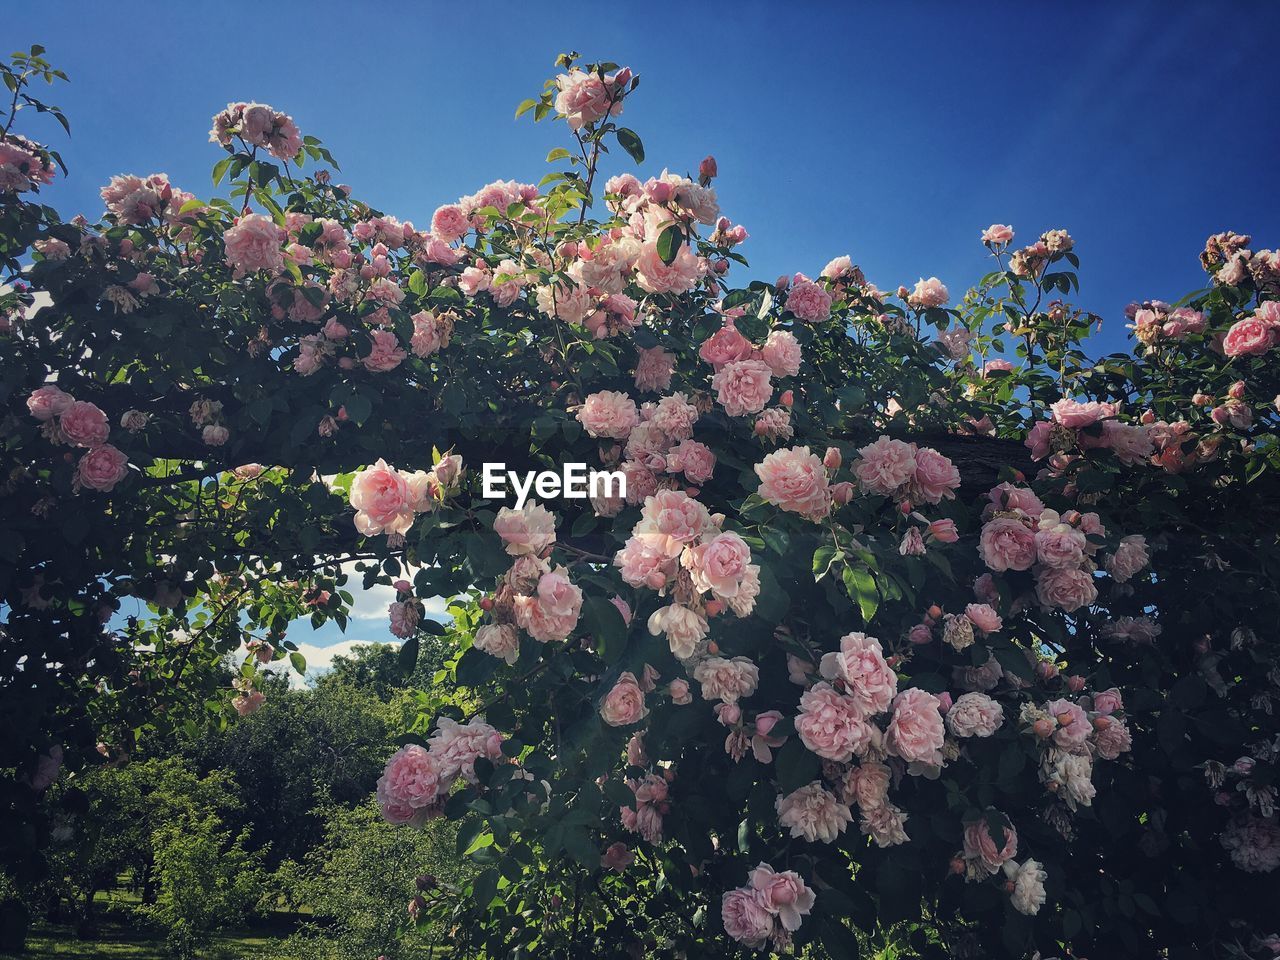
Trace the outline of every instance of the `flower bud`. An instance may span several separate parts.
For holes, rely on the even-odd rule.
[[[842,455],[839,449],[835,447],[828,447],[825,453],[823,460],[824,466],[830,470],[838,470],[842,463]]]
[[[708,182],[718,175],[718,166],[714,156],[709,155],[700,162],[699,169],[699,177],[701,181]]]
[[[1236,381],[1228,388],[1228,395],[1231,399],[1240,400],[1244,399],[1246,386],[1243,381]]]
[[[1077,693],[1083,690],[1085,686],[1085,679],[1078,675],[1071,675],[1066,678],[1066,683],[1069,690]]]
[[[794,402],[793,390],[786,390],[781,395],[779,401],[782,406],[789,408],[793,406]]]

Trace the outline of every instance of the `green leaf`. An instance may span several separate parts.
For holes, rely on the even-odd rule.
[[[814,551],[812,562],[812,569],[815,580],[820,580],[828,573],[832,563],[844,556],[843,552],[835,546],[830,544],[822,544]]]
[[[560,147],[552,150],[547,154],[546,162],[551,163],[563,159],[571,158],[572,154],[565,148]]]
[[[412,673],[417,664],[420,643],[419,638],[415,635],[406,640],[401,646],[397,656],[400,670],[406,674]]]
[[[872,574],[865,569],[846,566],[843,572],[843,581],[849,596],[858,603],[865,624],[870,624],[877,612],[880,601],[880,595]]]
[[[658,237],[656,248],[660,257],[665,264],[670,265],[674,260],[683,241],[683,234],[678,225],[672,224],[663,230]]]
[[[582,610],[582,618],[585,629],[593,637],[597,649],[606,663],[615,664],[621,657],[627,645],[627,627],[619,610],[607,599],[596,595],[585,599]]]
[[[821,763],[817,755],[808,750],[798,737],[792,737],[775,753],[774,765],[780,791],[786,795],[817,779],[821,771]]]
[[[290,654],[289,658],[292,666],[299,674],[305,674],[307,667],[306,658],[300,653],[295,651]]]
[[[616,134],[619,143],[633,159],[638,164],[642,164],[645,158],[644,148],[641,140],[637,134],[628,128],[622,127],[617,129]]]
[[[499,881],[499,872],[493,867],[483,870],[474,880],[472,886],[472,895],[478,906],[486,910],[495,898]]]
[[[531,99],[526,99],[519,104],[515,112],[514,118],[518,119],[525,113],[534,108],[538,105],[538,101]]]

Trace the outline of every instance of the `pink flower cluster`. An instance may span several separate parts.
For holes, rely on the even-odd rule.
[[[629,68],[623,68],[610,75],[604,76],[596,72],[573,68],[568,73],[559,75],[555,80],[557,92],[554,103],[556,111],[565,117],[571,129],[577,131],[608,116],[618,116],[622,111],[622,102],[626,92],[626,86],[631,82],[632,74]]]
[[[721,516],[712,517],[701,503],[681,490],[659,490],[645,499],[640,518],[623,548],[617,552],[613,562],[629,585],[665,593],[672,587],[672,603],[653,612],[647,626],[653,636],[665,634],[673,653],[681,660],[696,659],[708,630],[707,620],[727,608],[739,617],[750,616],[760,589],[759,567],[751,562],[750,550],[738,534],[720,529]]]
[[[773,378],[792,377],[799,373],[802,360],[802,347],[790,331],[779,329],[771,331],[764,344],[758,348],[740,332],[729,318],[724,325],[700,345],[699,356],[713,368],[712,387],[717,391],[717,400],[730,416],[741,416],[759,413],[764,410],[774,393]]]
[[[52,181],[54,174],[53,164],[38,145],[17,134],[9,133],[0,138],[0,192],[17,193],[28,192]]]
[[[239,102],[230,104],[225,110],[215,115],[209,139],[228,150],[233,150],[233,139],[238,138],[249,147],[262,147],[279,160],[291,160],[297,155],[303,144],[303,138],[297,126],[291,117],[265,104]]]
[[[986,520],[981,531],[978,550],[985,564],[994,572],[1034,570],[1036,599],[1042,606],[1072,612],[1092,604],[1097,598],[1094,558],[1100,548],[1095,538],[1104,538],[1106,532],[1097,514],[1072,511],[1062,514],[1046,508],[1030,490],[1003,484],[991,491]],[[1145,541],[1130,540],[1118,552],[1119,560],[1113,562],[1123,581],[1133,576],[1146,562]]]
[[[750,872],[748,882],[745,886],[726,892],[722,899],[721,912],[725,931],[732,938],[751,948],[761,949],[768,945],[775,951],[789,950],[792,935],[800,928],[803,917],[809,914],[817,900],[815,894],[796,871],[775,871],[770,864],[762,862]]]
[[[859,450],[859,459],[851,469],[864,492],[890,497],[900,501],[936,504],[945,499],[953,499],[961,481],[959,473],[950,459],[933,449],[883,436]]]
[[[425,748],[418,744],[408,744],[391,755],[377,784],[376,795],[382,815],[389,823],[421,826],[430,818],[438,815],[453,783],[460,777],[471,783],[477,782],[474,766],[477,759],[484,758],[496,763],[502,761],[502,735],[480,718],[471,719],[465,725],[443,716]]]
[[[110,435],[110,425],[106,414],[92,402],[74,400],[73,396],[50,384],[37,389],[28,397],[27,406],[32,416],[42,424],[41,431],[52,443],[63,443],[87,449],[78,462],[74,483],[76,489],[86,488],[108,493],[128,474],[128,458],[122,451],[107,442]]]
[[[626,784],[634,793],[633,805],[621,806],[619,812],[623,827],[652,843],[660,843],[663,838],[663,816],[669,812],[668,791],[668,781],[661,774],[649,773],[638,780],[628,779]]]
[[[354,520],[357,531],[366,536],[405,534],[411,527],[416,514],[432,511],[443,496],[455,490],[462,474],[461,460],[455,454],[445,457],[429,471],[406,472],[397,470],[381,459],[377,463],[358,472],[352,480],[349,499],[356,512]]]
[[[1022,708],[1018,721],[1023,732],[1036,738],[1040,751],[1039,776],[1046,787],[1070,812],[1091,804],[1097,790],[1091,781],[1095,759],[1114,760],[1131,749],[1132,737],[1123,716],[1124,706],[1119,691],[1113,688],[1074,700],[1059,697],[1040,705],[1028,702]]]

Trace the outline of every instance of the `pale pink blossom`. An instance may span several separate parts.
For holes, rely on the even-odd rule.
[[[983,603],[971,603],[966,606],[965,614],[973,624],[975,628],[985,634],[997,633],[1003,626],[1002,618],[990,605]]]
[[[893,716],[886,733],[886,743],[891,753],[907,761],[937,766],[943,761],[941,751],[945,737],[944,724],[936,697],[918,688],[908,688],[897,695],[893,703]]]
[[[759,671],[756,665],[746,657],[736,657],[729,659],[721,657],[710,657],[697,664],[692,675],[701,685],[702,697],[707,700],[721,700],[729,704],[735,704],[741,697],[748,697],[755,692],[759,678]]]
[[[829,317],[832,303],[831,295],[817,283],[797,275],[788,292],[785,303],[786,308],[799,320],[809,323],[821,322]]]
[[[815,781],[785,796],[778,796],[775,805],[780,825],[788,829],[792,838],[803,837],[810,842],[833,843],[853,819],[849,807],[841,802],[819,782]]]
[[[76,402],[71,395],[52,385],[47,385],[34,390],[27,400],[27,406],[30,413],[36,420],[47,422],[56,416],[62,415]]]
[[[818,683],[801,695],[799,712],[795,720],[795,728],[806,748],[824,759],[847,763],[853,756],[865,753],[872,737],[872,727],[865,721],[863,706],[853,698],[842,695],[827,683]]]
[[[605,723],[611,726],[627,726],[635,723],[647,716],[649,711],[645,703],[644,693],[641,689],[634,674],[630,672],[624,672],[618,678],[614,685],[601,703],[600,713]]]
[[[753,468],[761,481],[758,493],[761,498],[785,511],[794,512],[811,519],[822,519],[831,509],[831,494],[826,470],[820,458],[810,452],[810,448],[806,446],[776,450]]]
[[[555,541],[555,516],[539,504],[531,500],[519,510],[504,507],[500,509],[494,523],[494,530],[504,542],[504,548],[511,556],[539,555]]]
[[[1070,613],[1092,604],[1097,599],[1097,589],[1093,575],[1084,569],[1076,568],[1055,569],[1049,568],[1038,571],[1036,579],[1036,595],[1041,605],[1048,608],[1058,608]]]
[[[712,386],[717,392],[717,400],[731,417],[757,413],[766,406],[773,393],[773,387],[771,383],[772,371],[765,361],[748,359],[729,363],[722,367],[713,377]]]
[[[999,728],[1003,721],[1003,711],[999,703],[981,692],[968,692],[958,697],[947,712],[945,721],[948,730],[955,736],[961,738],[975,737],[982,738],[992,736]]]
[[[949,299],[949,292],[944,284],[936,276],[926,279],[919,279],[907,300],[910,305],[918,309],[929,309],[943,306]]]
[[[802,348],[792,333],[784,330],[774,330],[769,335],[761,350],[761,357],[769,366],[776,377],[796,376],[799,372],[802,358]]]
[[[639,415],[635,402],[624,393],[606,390],[590,394],[576,416],[591,437],[625,440],[639,421]]]
[[[793,932],[799,929],[803,916],[809,914],[816,900],[815,894],[806,884],[800,875],[794,871],[775,872],[771,865],[762,862],[749,873],[749,883],[752,888],[760,892],[768,909],[777,916],[785,930]]]
[[[81,487],[109,493],[128,473],[128,458],[123,452],[110,444],[105,443],[88,450],[81,458],[77,465],[76,479]]]
[[[998,516],[984,524],[980,535],[979,552],[984,562],[992,571],[1029,570],[1036,560],[1036,534],[1025,522],[1016,517]]]
[[[58,420],[62,437],[75,446],[91,448],[105,443],[110,433],[110,426],[106,414],[93,403],[85,401],[72,401],[62,412]]]
[[[358,531],[365,536],[406,533],[413,522],[414,514],[409,486],[403,475],[381,459],[376,464],[357,473],[352,482],[350,490],[350,503],[356,509],[355,524]]]
[[[235,269],[237,276],[263,269],[273,274],[279,273],[283,268],[284,259],[281,245],[287,234],[269,218],[260,214],[246,214],[239,219],[236,224],[225,232],[224,237],[227,263]]]
[[[859,459],[853,466],[853,471],[864,491],[886,496],[890,496],[913,480],[917,467],[916,448],[902,441],[883,436],[877,440],[859,449]]]
[[[840,651],[824,654],[819,667],[822,676],[829,681],[841,680],[845,685],[847,694],[858,706],[864,717],[888,710],[897,692],[897,675],[885,660],[881,644],[877,639],[855,631],[840,638]]]
[[[997,845],[996,839],[992,836],[988,821],[984,819],[964,824],[964,856],[966,861],[983,870],[989,875],[994,875],[999,872],[1004,863],[1016,856],[1018,844],[1016,831],[1011,824],[1005,824],[1003,831],[1003,845]]]
[[[933,504],[939,503],[943,499],[954,499],[955,491],[960,485],[960,474],[950,459],[928,447],[917,447],[914,452],[915,468],[910,488],[913,499]]]
[[[737,888],[723,893],[721,908],[722,923],[726,934],[733,939],[749,947],[758,949],[763,947],[773,933],[775,922],[774,916],[761,892],[752,888]]]
[[[1145,536],[1140,535],[1132,535],[1122,538],[1115,552],[1106,559],[1106,569],[1113,579],[1120,583],[1124,583],[1131,579],[1148,565],[1150,558]]]

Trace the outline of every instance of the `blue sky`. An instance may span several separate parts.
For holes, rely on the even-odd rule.
[[[692,170],[708,152],[719,160],[718,190],[725,213],[750,231],[742,280],[800,270],[814,274],[831,257],[848,252],[882,288],[937,274],[957,295],[987,267],[977,234],[992,221],[1012,223],[1026,242],[1047,228],[1069,228],[1083,261],[1081,304],[1105,317],[1100,349],[1124,348],[1123,306],[1132,299],[1178,297],[1203,285],[1196,257],[1207,235],[1227,228],[1254,234],[1257,247],[1280,245],[1280,198],[1273,182],[1280,142],[1273,43],[1280,30],[1280,4],[1161,2],[1038,4],[926,2],[876,5],[742,2],[697,5],[637,2],[578,6],[529,3],[146,3],[65,1],[7,8],[5,42],[11,50],[38,41],[72,79],[51,96],[72,119],[72,139],[42,121],[24,129],[61,149],[72,173],[45,195],[66,216],[101,212],[97,189],[111,174],[165,172],[181,187],[206,196],[219,150],[206,140],[211,116],[230,100],[259,100],[284,110],[331,148],[358,197],[422,226],[436,207],[498,178],[537,182],[547,150],[564,143],[564,126],[512,121],[515,104],[538,92],[562,49],[627,64],[644,78],[624,117],[644,140],[648,158],[639,175]],[[636,168],[615,154],[610,172]]]

